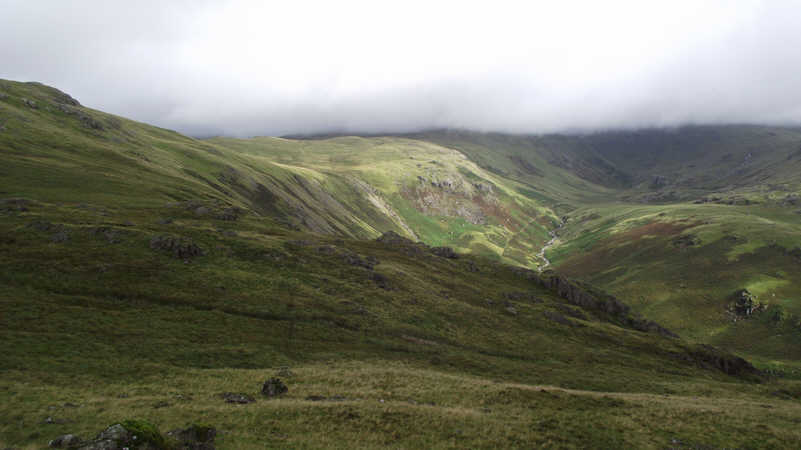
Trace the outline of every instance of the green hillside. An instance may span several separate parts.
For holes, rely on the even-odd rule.
[[[111,424],[145,419],[162,432],[194,423],[216,427],[218,448],[421,448],[573,447],[615,448],[792,447],[800,438],[801,380],[794,342],[796,256],[790,251],[800,218],[769,187],[754,205],[727,205],[720,201],[644,204],[642,181],[610,153],[586,146],[559,152],[567,137],[514,137],[450,131],[393,137],[272,138],[199,140],[83,107],[64,93],[39,84],[2,81],[0,85],[0,416],[0,448],[43,448],[55,437],[69,432],[88,440]],[[782,321],[769,319],[777,307],[735,323],[710,321],[727,304],[698,301],[745,286],[761,299],[775,292],[788,310]],[[564,215],[567,219],[556,245],[546,252],[559,272],[536,273],[537,253]],[[290,390],[276,399],[260,395],[262,382],[279,376]],[[226,403],[223,393],[252,395],[252,404]],[[679,297],[669,282],[679,276],[689,295]]]

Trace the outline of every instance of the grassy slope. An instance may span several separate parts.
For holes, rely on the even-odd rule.
[[[414,177],[418,166],[400,164],[397,154],[407,146],[440,153],[436,170],[421,170],[428,180],[442,181],[439,171],[492,182],[498,201],[532,205],[532,220],[553,218],[518,196],[527,180],[501,180],[440,147],[394,138],[385,159],[368,166],[319,160],[332,147],[375,146],[380,139],[329,140],[295,160],[299,141],[281,157],[282,140],[203,142],[87,109],[78,109],[104,127],[92,130],[77,113],[61,111],[61,94],[41,86],[3,82],[1,143],[3,197],[28,197],[24,209],[6,202],[0,218],[0,332],[4,357],[0,363],[0,443],[35,449],[56,435],[69,431],[88,437],[108,423],[127,417],[146,417],[166,429],[193,421],[212,422],[224,431],[219,440],[223,448],[335,446],[466,447],[529,447],[533,445],[662,448],[676,439],[688,445],[787,446],[797,441],[798,382],[790,379],[755,384],[685,361],[693,346],[681,341],[621,328],[588,311],[570,327],[548,319],[544,313],[564,310],[564,302],[512,268],[481,257],[447,259],[375,242],[310,233],[316,227],[354,237],[370,236],[381,218],[357,209],[368,202],[363,195],[346,196],[348,177],[357,175],[376,187],[405,221],[419,220],[417,233],[436,236],[436,230],[386,177],[400,166]],[[224,391],[258,392],[259,382],[287,364],[293,369],[288,397],[239,407],[223,403],[216,395]],[[190,239],[205,250],[205,255],[185,261],[149,248],[151,238],[164,233]],[[580,197],[582,182],[566,170],[553,180],[553,187],[577,183],[570,195]],[[247,211],[239,221],[222,220],[214,214],[233,204]],[[373,271],[346,261],[366,261],[369,255],[380,261]],[[343,396],[341,401],[309,401],[308,395]],[[21,103],[21,97],[37,100],[38,110]],[[781,389],[790,393],[782,400],[770,394]],[[43,424],[48,415],[67,424]],[[324,194],[341,194],[331,203]]]
[[[543,312],[564,309],[563,301],[510,267],[477,257],[451,260],[397,246],[268,228],[252,214],[234,222],[205,218],[170,207],[150,209],[108,207],[102,210],[37,202],[26,211],[2,216],[2,340],[1,415],[0,439],[9,445],[36,447],[57,434],[70,431],[87,437],[107,423],[126,417],[146,417],[166,429],[193,421],[211,422],[223,429],[222,448],[250,448],[267,442],[284,447],[394,445],[408,447],[570,445],[662,447],[674,439],[709,445],[753,445],[766,442],[782,446],[799,437],[791,425],[799,407],[797,400],[776,400],[770,393],[780,389],[796,392],[798,382],[787,380],[755,384],[683,361],[691,347],[681,341],[621,328],[586,310],[587,320],[571,319],[577,328],[550,321]],[[216,395],[225,391],[257,393],[260,381],[274,374],[279,366],[291,366],[295,375],[286,379],[291,389],[287,398],[242,406],[225,405]],[[208,252],[188,263],[147,247],[151,236],[167,233],[192,239]],[[370,270],[346,263],[345,254],[380,260],[374,271],[387,277],[389,291],[374,281]],[[746,436],[738,432],[768,400],[775,408],[755,419],[766,427]],[[71,237],[65,242],[52,242],[52,231],[30,226],[45,221],[60,225]],[[345,397],[343,401],[308,401],[310,395]],[[59,425],[41,423],[47,417],[71,422]],[[117,233],[113,244],[97,227]],[[172,224],[157,223],[164,215],[177,218]],[[712,437],[703,432],[711,426],[717,430]]]

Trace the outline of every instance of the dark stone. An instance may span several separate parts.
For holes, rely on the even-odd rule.
[[[556,312],[546,311],[542,313],[546,318],[554,322],[558,323],[562,325],[570,326],[574,326],[575,324],[564,316]]]
[[[221,394],[221,396],[225,402],[229,403],[242,404],[246,404],[255,402],[255,399],[251,396],[247,394],[241,393],[237,393],[228,392]]]
[[[56,225],[50,222],[46,221],[37,220],[29,224],[28,227],[33,229],[37,231],[44,232],[60,230],[63,227],[60,225]]]
[[[32,204],[30,200],[19,198],[12,198],[0,200],[0,211],[13,212],[27,212]]]
[[[658,189],[666,186],[670,183],[666,177],[659,175],[655,175],[653,178],[649,187],[652,189]]]
[[[109,244],[115,244],[121,242],[121,237],[122,233],[110,227],[95,227],[90,229],[90,233],[97,237],[105,238]]]
[[[164,225],[170,224],[173,223],[174,219],[170,218],[163,218],[158,221],[159,224]]]
[[[346,253],[343,257],[343,261],[347,264],[366,268],[371,271],[379,262],[375,257],[369,256],[363,258],[356,254],[352,253]]]
[[[562,298],[574,305],[579,306],[585,309],[602,312],[614,316],[624,316],[629,313],[630,308],[613,297],[608,295],[599,298],[573,283],[566,278],[558,275],[553,275],[542,281],[545,286],[554,291]]]
[[[123,421],[125,422],[115,424],[109,427],[100,433],[91,441],[82,443],[78,448],[82,450],[126,450],[124,449],[154,450],[165,448],[166,444],[163,437],[152,424],[140,421]]]
[[[70,235],[68,231],[66,230],[61,230],[51,235],[51,240],[55,243],[62,243],[67,241],[70,239]]]
[[[582,320],[588,320],[587,316],[580,309],[566,305],[560,304],[556,304],[555,307],[562,313],[569,317],[570,317]]]
[[[217,435],[217,430],[210,426],[194,424],[184,429],[178,429],[168,432],[167,435],[178,441],[178,448],[185,450],[214,450],[215,446],[214,442]]]
[[[62,448],[69,449],[79,447],[83,442],[80,437],[76,436],[72,434],[66,434],[57,437],[49,442],[49,446],[53,448]]]
[[[209,208],[208,208],[204,206],[200,206],[194,210],[195,215],[200,216],[204,216],[209,214],[210,212]]]
[[[268,380],[264,383],[261,391],[264,396],[271,397],[276,397],[282,395],[288,391],[287,386],[278,378],[273,377]]]
[[[674,238],[671,242],[672,245],[677,248],[686,248],[700,245],[701,243],[700,239],[695,236],[691,234],[687,234],[689,235],[684,235]]]
[[[401,236],[393,231],[387,231],[378,238],[376,240],[379,242],[390,245],[411,245],[415,243],[407,238]]]
[[[169,253],[176,258],[183,259],[189,259],[195,257],[204,255],[205,251],[189,239],[180,237],[165,235],[160,235],[151,239],[150,244],[151,249],[157,250]]]
[[[220,213],[215,214],[215,218],[226,221],[235,221],[239,219],[243,212],[240,208],[234,207],[230,207],[223,209]]]
[[[717,369],[729,375],[737,376],[750,375],[758,375],[759,371],[745,359],[730,354],[708,345],[700,345],[696,350],[689,352],[692,359],[703,366]]]
[[[431,247],[431,252],[436,255],[445,258],[454,259],[458,258],[458,254],[450,247]]]
[[[747,317],[753,314],[753,313],[762,311],[766,308],[758,302],[755,296],[750,293],[747,289],[741,289],[734,292],[730,297],[733,301],[733,308],[736,314],[740,316]]]
[[[384,275],[377,272],[370,272],[369,279],[375,282],[377,286],[383,289],[388,290],[392,289],[389,278]]]

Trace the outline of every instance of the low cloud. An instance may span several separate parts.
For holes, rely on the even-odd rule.
[[[800,124],[801,116],[801,1],[780,1],[568,2],[403,2],[389,5],[384,2],[249,2],[153,1],[119,2],[79,0],[73,2],[0,0],[0,78],[48,83],[71,94],[88,106],[199,136],[222,134],[240,136],[338,132],[362,133],[401,132],[444,127],[524,133],[715,123]]]

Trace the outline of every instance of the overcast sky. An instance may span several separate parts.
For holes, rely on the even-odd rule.
[[[199,136],[223,134],[240,136],[335,132],[396,132],[445,127],[528,133],[726,122],[801,123],[801,1],[700,0],[690,1],[483,1],[346,1],[54,0],[0,0],[0,78],[43,82],[66,91],[88,106]]]

